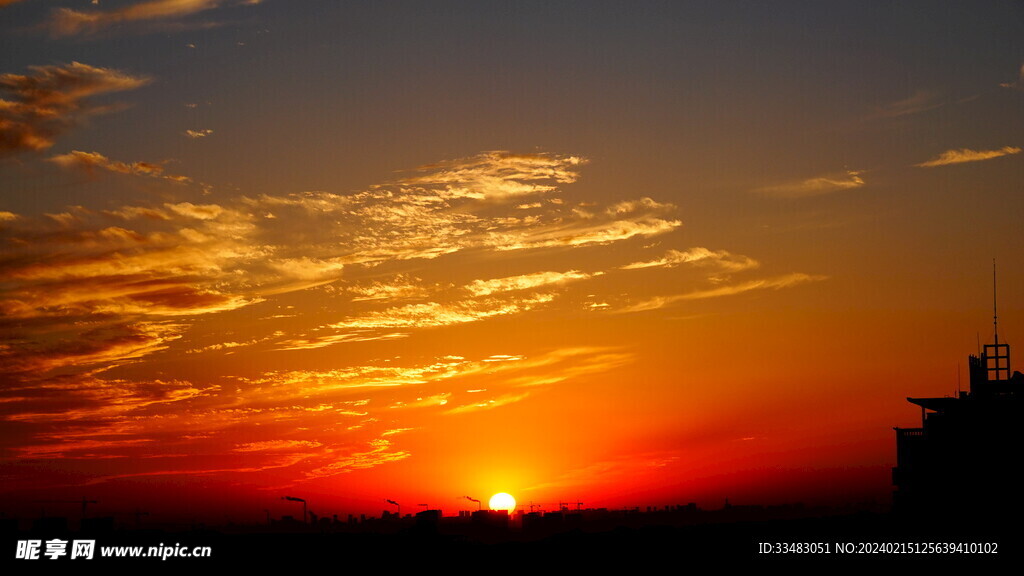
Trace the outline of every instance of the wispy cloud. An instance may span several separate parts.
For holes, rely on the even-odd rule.
[[[523,312],[553,300],[554,296],[550,294],[535,294],[519,299],[493,299],[474,301],[462,301],[447,304],[436,302],[409,305],[371,312],[329,325],[335,329],[385,329],[408,328],[428,328],[473,322],[493,317]]]
[[[824,280],[826,277],[799,273],[795,273],[786,275],[749,281],[679,294],[652,298],[615,311],[621,313],[641,312],[658,309],[684,301],[712,298],[735,295],[755,290],[772,289],[778,290],[806,283]]]
[[[661,203],[647,197],[636,200],[628,200],[617,203],[607,208],[605,212],[611,215],[621,215],[640,212],[665,211],[675,210],[677,207],[669,203]]]
[[[540,226],[532,230],[527,230],[514,234],[491,234],[491,241],[496,249],[501,251],[528,250],[563,247],[578,247],[590,245],[600,245],[623,241],[636,237],[650,237],[668,233],[682,225],[680,221],[645,216],[633,219],[574,226],[557,225],[549,226]],[[584,216],[581,220],[586,221],[590,219]]]
[[[84,170],[90,173],[98,169],[116,173],[150,177],[185,183],[191,183],[190,177],[180,175],[166,174],[162,165],[148,162],[124,162],[112,160],[97,152],[86,152],[76,150],[66,154],[53,156],[48,160],[64,168],[75,168]]]
[[[263,441],[247,443],[236,446],[232,451],[239,452],[254,452],[277,451],[291,451],[297,449],[302,449],[315,448],[321,446],[320,442],[304,440],[269,440]]]
[[[635,359],[635,354],[619,348],[609,347],[567,347],[536,356],[518,360],[509,364],[506,369],[517,373],[508,377],[507,383],[519,387],[535,388],[559,383],[580,376],[605,372],[627,365]]]
[[[330,463],[312,470],[306,473],[306,478],[321,478],[379,466],[383,464],[403,460],[411,455],[408,451],[395,449],[390,440],[383,437],[370,441],[368,448],[332,455]]]
[[[211,129],[205,129],[195,130],[189,129],[185,131],[185,135],[190,138],[195,139],[204,138],[213,134],[214,131]]]
[[[137,2],[111,10],[101,10],[97,9],[85,11],[68,8],[58,8],[53,11],[47,25],[52,36],[59,37],[92,34],[114,25],[181,19],[225,5],[256,4],[261,0],[151,0],[142,2]]]
[[[9,421],[43,423],[94,422],[100,420],[113,421],[120,417],[141,414],[156,406],[164,407],[172,403],[184,403],[209,393],[210,389],[201,389],[186,381],[150,381],[106,380],[96,377],[83,377],[72,380],[67,378],[37,381],[34,386],[20,385],[24,397],[18,401],[19,408],[6,414],[3,419]]]
[[[256,378],[236,377],[238,381],[259,389],[249,391],[246,401],[250,403],[294,401],[299,398],[328,397],[364,389],[397,388],[422,385],[472,373],[480,369],[480,364],[462,358],[445,357],[428,364],[401,366],[390,363],[358,365],[330,370],[297,370],[268,372]]]
[[[486,409],[491,409],[496,408],[524,400],[529,396],[529,392],[519,392],[517,393],[508,393],[489,399],[469,404],[464,404],[451,409],[446,412],[449,414],[459,414]]]
[[[520,290],[531,289],[554,284],[563,284],[570,281],[590,278],[591,274],[573,270],[565,272],[556,272],[550,271],[533,273],[524,275],[485,280],[475,280],[464,288],[475,296],[487,296],[495,293]]]
[[[798,198],[824,195],[858,188],[864,186],[865,182],[861,177],[862,171],[847,171],[844,173],[830,174],[787,183],[759,188],[755,191],[768,196],[783,198]]]
[[[394,340],[409,337],[410,333],[398,332],[375,333],[363,330],[358,330],[336,334],[307,336],[305,335],[288,339],[279,343],[276,350],[306,350],[322,348],[342,343]]]
[[[684,251],[670,250],[661,258],[649,261],[637,262],[622,266],[621,268],[627,270],[657,267],[673,267],[683,264],[703,265],[712,266],[725,272],[737,272],[758,267],[758,262],[746,256],[733,254],[725,250],[713,251],[703,247],[696,247]]]
[[[397,401],[389,407],[393,409],[406,408],[422,408],[427,407],[442,406],[448,403],[449,399],[453,394],[446,392],[423,397],[418,397],[413,400],[407,401]]]
[[[87,100],[98,95],[135,89],[147,84],[148,78],[133,76],[117,70],[90,66],[76,62],[70,64],[30,67],[31,75],[0,74],[0,89],[12,99],[0,99],[0,156],[47,149],[53,146],[55,138],[87,116],[103,112],[110,109],[90,104]]]
[[[423,284],[422,280],[399,273],[393,280],[387,282],[381,281],[375,281],[368,283],[349,286],[346,290],[355,295],[352,301],[386,300],[427,297],[431,293],[431,289]]]
[[[443,185],[441,196],[449,198],[464,197],[478,199],[501,200],[553,191],[556,184],[565,184],[575,182],[578,176],[577,168],[586,162],[582,157],[539,154],[511,154],[507,152],[496,151],[485,153],[473,158],[450,161],[422,166],[416,170],[422,174],[402,178],[401,183],[412,185]],[[551,184],[543,183],[544,180],[551,180]]]
[[[162,476],[201,476],[229,474],[251,473],[291,467],[316,455],[310,454],[296,453],[298,454],[286,454],[278,455],[269,460],[265,460],[255,465],[231,467],[203,468],[178,468],[120,474],[114,474],[97,477],[87,482],[86,485],[93,485],[115,480],[130,478]]]
[[[942,107],[945,103],[941,101],[938,95],[929,91],[919,91],[914,94],[904,99],[890,103],[877,109],[871,116],[873,118],[894,118],[916,114]]]
[[[1021,152],[1021,148],[1007,146],[999,149],[989,150],[972,150],[967,148],[961,149],[947,150],[931,160],[914,165],[918,167],[936,167],[963,163],[983,161],[1004,156],[1016,154]]]
[[[1019,71],[1016,79],[1010,82],[1001,83],[1000,85],[1001,87],[1015,90],[1024,90],[1024,64],[1022,64]]]

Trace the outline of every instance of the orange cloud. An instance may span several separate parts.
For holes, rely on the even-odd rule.
[[[174,19],[179,19],[229,4],[257,4],[259,0],[152,0],[144,2],[138,2],[117,9],[105,11],[100,10],[82,11],[66,8],[55,9],[52,13],[48,26],[52,35],[56,37],[92,34],[104,28],[118,24]]]
[[[552,226],[539,226],[535,228],[507,234],[493,233],[489,240],[496,250],[504,251],[536,249],[558,247],[574,247],[607,244],[627,240],[631,238],[653,236],[668,233],[682,225],[679,220],[667,220],[650,217],[643,217],[632,220],[620,220],[612,222],[575,226],[556,225]]]
[[[412,454],[403,450],[396,450],[392,448],[392,442],[382,437],[370,441],[365,449],[358,451],[351,451],[346,454],[340,454],[332,455],[330,463],[312,470],[306,473],[307,478],[320,478],[375,467],[386,463],[395,462],[407,458]]]
[[[759,188],[757,191],[765,195],[782,198],[798,198],[823,195],[858,188],[864,186],[866,182],[860,177],[861,171],[846,171],[845,173],[825,175],[794,182]]]
[[[434,302],[410,305],[372,312],[329,325],[331,328],[340,329],[421,328],[445,326],[477,321],[491,317],[523,312],[554,299],[554,295],[544,294],[537,294],[517,301],[509,300],[466,301],[449,304]]]
[[[297,448],[315,448],[321,446],[321,443],[313,441],[293,440],[271,440],[267,441],[263,441],[247,443],[236,446],[232,451],[239,452],[255,452],[293,450]]]
[[[582,157],[541,154],[512,154],[501,151],[483,153],[472,158],[449,161],[423,166],[416,170],[425,174],[403,178],[400,182],[407,185],[444,185],[442,196],[448,198],[465,197],[465,198],[498,200],[553,191],[556,185],[575,182],[578,177],[577,167],[587,162]],[[537,182],[549,179],[553,184]]]
[[[94,152],[87,152],[75,150],[70,153],[52,157],[48,160],[64,168],[76,168],[85,170],[90,173],[95,169],[100,169],[116,173],[159,178],[182,183],[188,183],[192,180],[185,176],[165,174],[162,165],[145,162],[137,162],[129,163],[111,160],[104,155]]]
[[[983,161],[1009,155],[1017,154],[1021,152],[1021,148],[1007,146],[1002,148],[993,150],[980,150],[978,151],[969,149],[949,150],[930,160],[916,165],[918,167],[936,167],[971,162]]]
[[[475,296],[486,296],[494,293],[530,289],[555,284],[562,284],[570,281],[591,278],[590,274],[573,270],[566,272],[558,272],[548,271],[510,277],[485,280],[475,280],[464,288]]]
[[[795,273],[787,275],[750,281],[703,290],[698,290],[683,294],[655,297],[616,311],[621,313],[649,311],[665,307],[683,301],[729,296],[754,290],[773,289],[777,290],[815,281],[825,280],[825,276],[818,276],[801,273]]]
[[[709,265],[730,272],[735,272],[758,267],[758,262],[746,256],[732,254],[724,250],[714,251],[701,247],[696,247],[684,251],[670,250],[660,259],[649,261],[633,263],[620,267],[627,270],[657,267],[674,267],[681,264]]]
[[[423,285],[421,280],[417,278],[412,278],[406,275],[400,274],[391,282],[383,282],[377,281],[367,284],[350,286],[346,289],[357,296],[352,301],[385,300],[424,297],[429,295],[430,289]],[[435,290],[439,287],[434,286]]]
[[[415,352],[424,338],[443,348],[448,330],[563,306],[561,312],[579,315],[582,305],[613,308],[625,269],[660,268],[691,271],[712,288],[640,302],[637,309],[651,309],[682,300],[800,284],[800,275],[735,284],[709,278],[758,267],[753,258],[700,247],[666,252],[645,262],[640,240],[679,230],[674,206],[647,198],[583,204],[561,188],[577,180],[585,160],[572,155],[488,153],[423,167],[399,179],[349,194],[317,191],[250,197],[221,195],[216,202],[200,202],[188,187],[174,187],[158,200],[100,210],[81,206],[51,208],[51,216],[0,215],[0,241],[6,248],[0,263],[0,399],[5,409],[2,449],[30,458],[119,458],[118,473],[91,477],[93,482],[138,476],[236,474],[290,467],[283,475],[301,482],[408,459],[403,426],[430,427],[430,419],[533,401],[561,382],[618,369],[639,357],[624,349],[587,347],[541,350],[515,347],[515,340],[485,339],[469,358],[438,349],[424,357],[389,355],[396,348]],[[160,165],[112,160],[93,151],[55,156],[54,164],[155,178],[167,176]],[[188,370],[201,358],[205,371],[185,377],[174,370]],[[175,469],[155,461],[159,457],[182,457]],[[332,345],[349,347],[336,355],[317,350]],[[595,271],[581,271],[573,261],[590,261]],[[407,348],[387,341],[406,338],[417,341]],[[511,266],[508,250],[521,250]]]
[[[12,99],[0,99],[0,156],[49,149],[54,143],[54,139],[84,118],[106,110],[86,103],[88,98],[104,94],[135,89],[149,83],[146,77],[133,76],[117,70],[95,67],[73,61],[72,64],[30,67],[32,75],[0,74],[0,90],[10,95]]]
[[[529,396],[529,392],[522,392],[520,393],[511,393],[502,395],[486,400],[470,404],[465,404],[448,410],[446,414],[458,414],[485,409],[497,408],[503,406],[523,400]]]

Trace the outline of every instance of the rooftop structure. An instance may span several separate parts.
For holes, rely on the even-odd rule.
[[[921,426],[917,428],[896,428],[897,466],[893,469],[894,509],[901,513],[970,517],[988,517],[1020,514],[1024,509],[1024,473],[1020,461],[1024,448],[1024,373],[1010,371],[1010,346],[999,341],[997,319],[994,315],[996,327],[994,343],[985,345],[980,355],[969,355],[970,390],[951,397],[925,398],[907,398],[909,402],[921,408]]]

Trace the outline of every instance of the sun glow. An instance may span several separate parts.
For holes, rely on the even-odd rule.
[[[511,514],[514,510],[516,506],[516,501],[513,496],[507,493],[497,493],[490,498],[489,503],[489,508],[492,510],[504,510]]]

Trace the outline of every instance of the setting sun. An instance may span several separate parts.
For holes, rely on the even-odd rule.
[[[507,493],[501,492],[503,493],[498,493],[492,496],[489,501],[489,508],[492,510],[504,510],[511,514],[514,510],[516,506],[516,501],[514,497]]]

